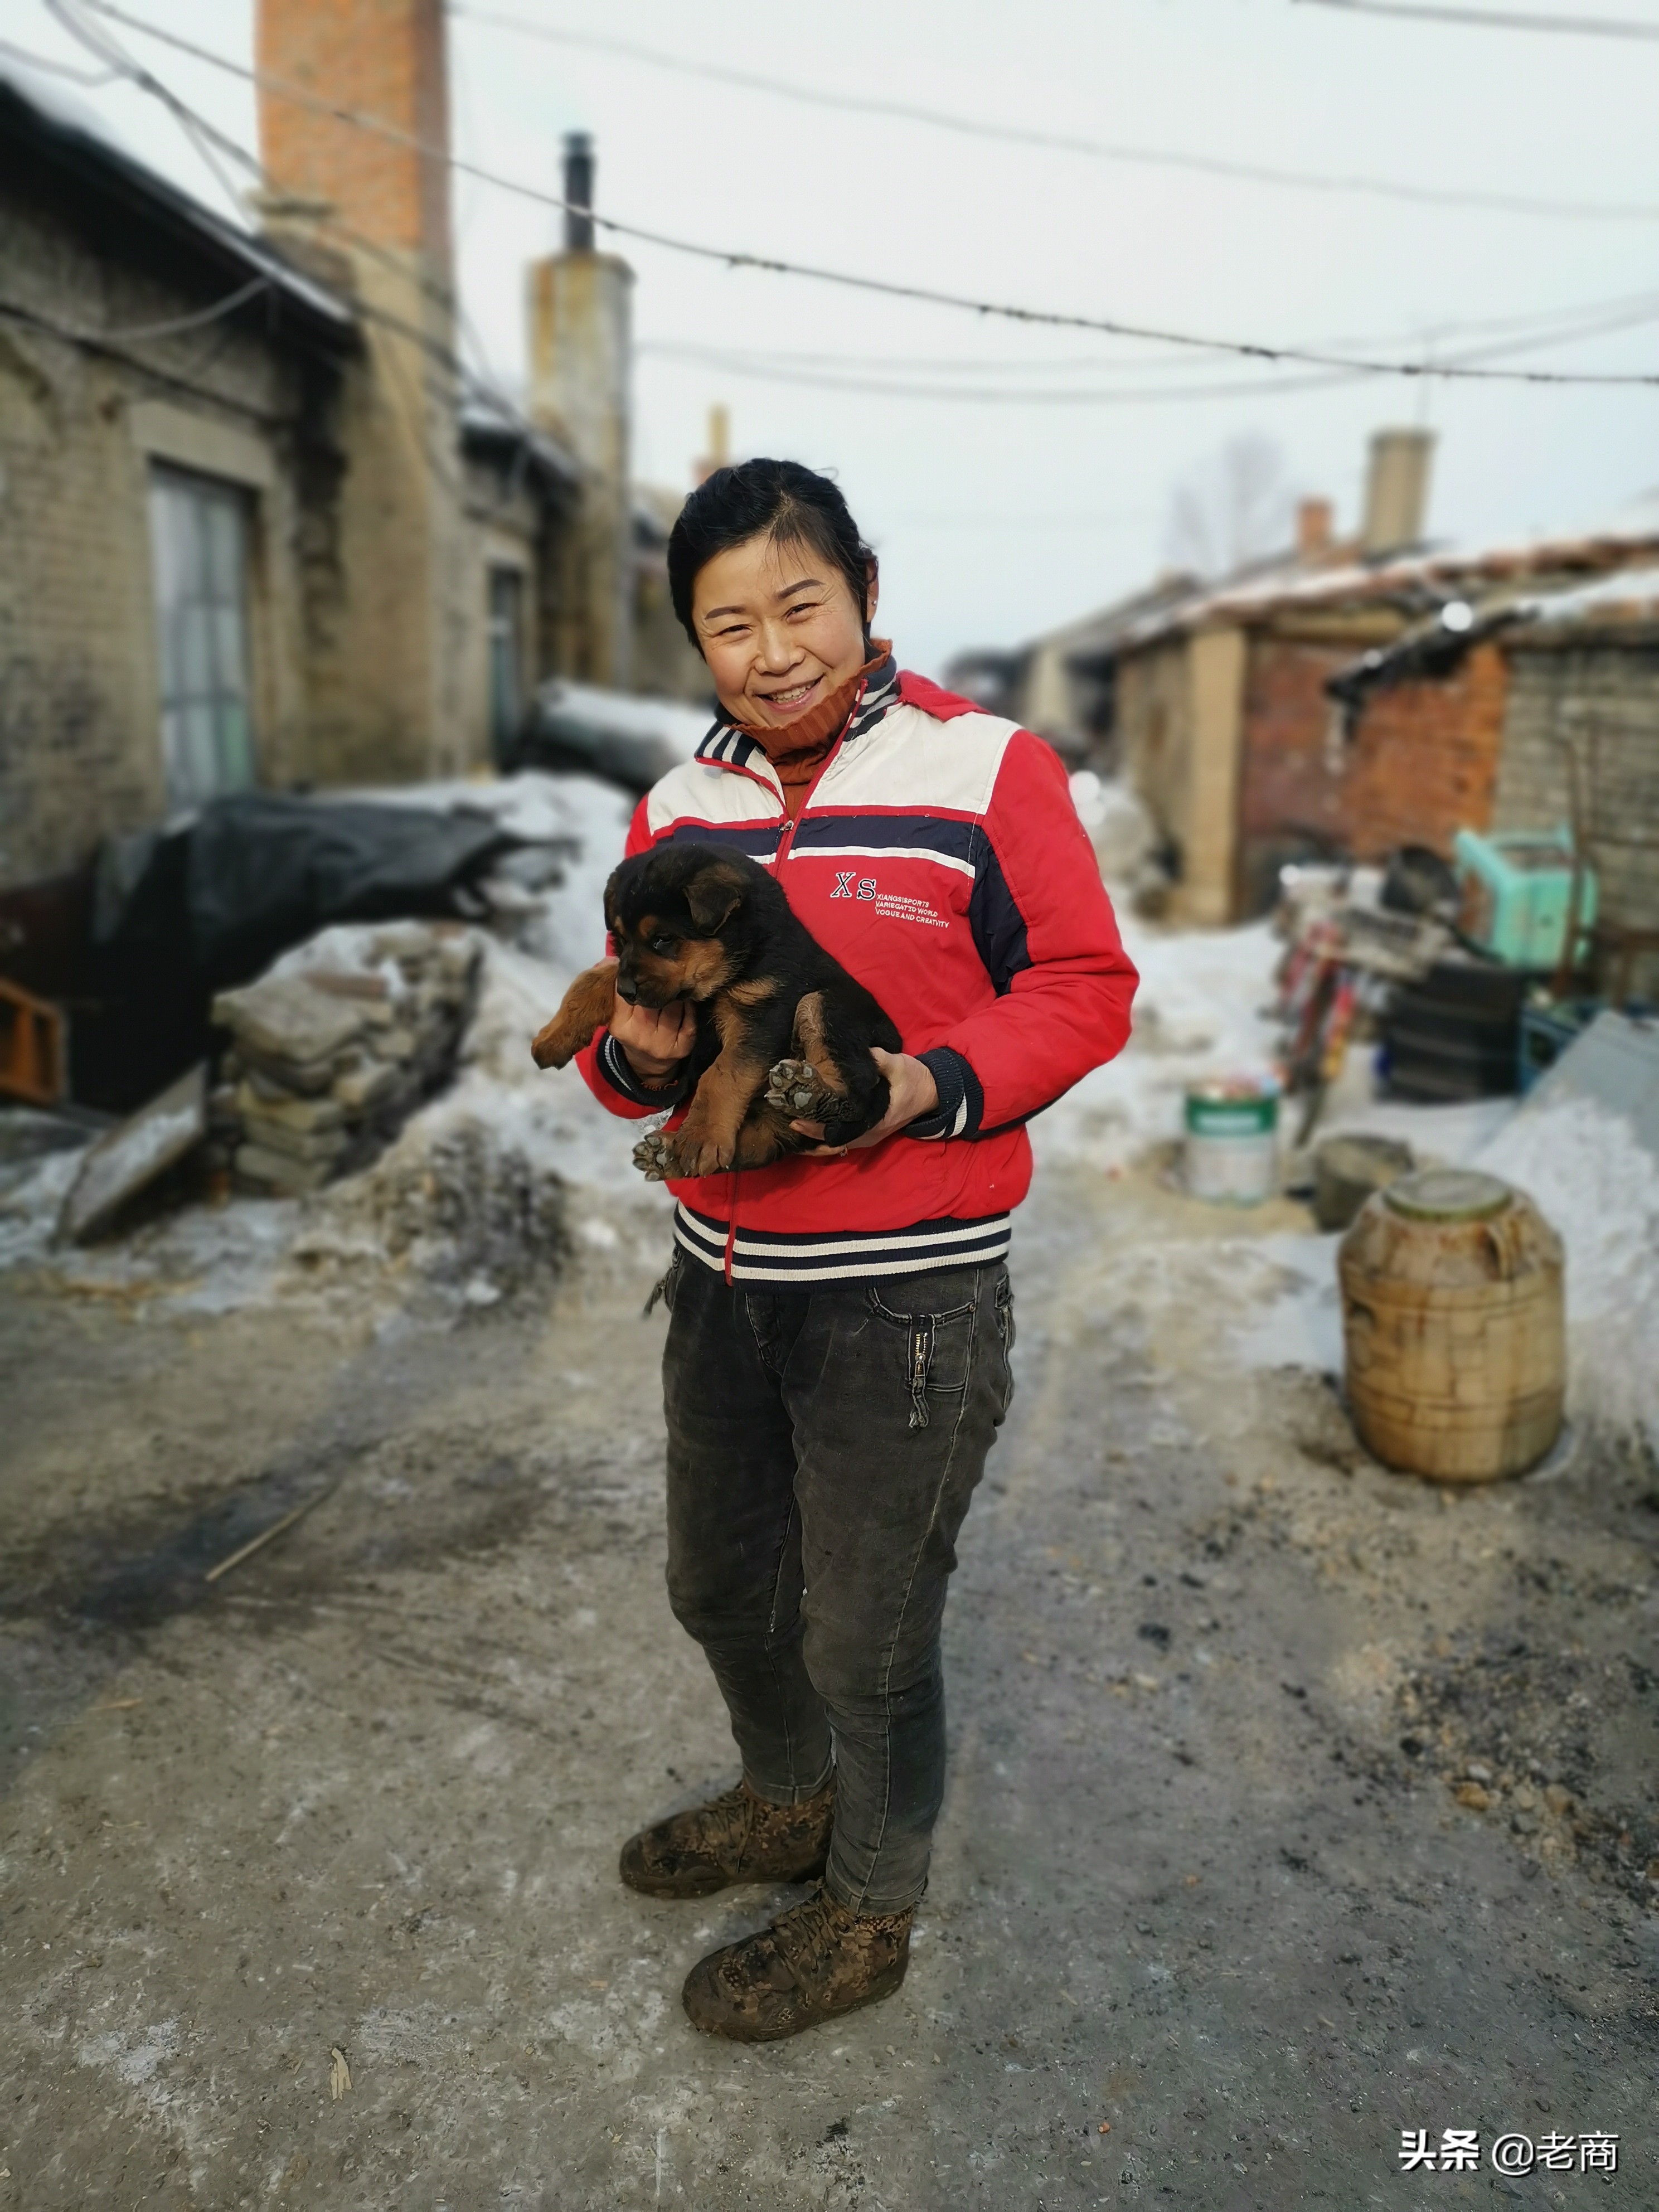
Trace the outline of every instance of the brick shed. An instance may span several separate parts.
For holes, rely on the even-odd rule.
[[[1425,845],[1447,856],[1459,827],[1486,828],[1504,817],[1507,752],[1540,690],[1536,654],[1559,650],[1538,633],[1545,599],[1580,591],[1659,556],[1659,510],[1648,502],[1603,530],[1522,546],[1360,560],[1348,547],[1320,563],[1286,558],[1161,609],[1119,639],[1114,675],[1119,745],[1125,769],[1159,825],[1175,879],[1173,908],[1184,920],[1217,925],[1266,910],[1285,861],[1322,856],[1377,859],[1403,842]],[[1596,681],[1642,693],[1633,642],[1617,647],[1623,677]],[[1516,608],[1538,605],[1524,648]],[[1453,648],[1424,661],[1419,647],[1431,635]]]
[[[1659,931],[1659,565],[1639,565],[1564,588],[1494,593],[1460,635],[1447,636],[1441,623],[1406,635],[1391,651],[1338,673],[1334,687],[1347,724],[1355,811],[1377,829],[1408,818],[1432,832],[1416,839],[1446,853],[1456,826],[1519,832],[1576,825],[1598,875],[1605,918],[1630,930]],[[1647,955],[1637,972],[1637,988],[1651,995],[1659,987],[1659,959]]]

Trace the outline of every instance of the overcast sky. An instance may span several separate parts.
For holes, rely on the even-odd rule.
[[[556,190],[561,135],[584,128],[598,141],[600,210],[699,240],[1011,302],[1268,343],[1361,338],[1404,354],[1492,341],[1466,326],[1652,298],[1653,321],[1518,356],[1535,367],[1659,369],[1659,45],[1421,24],[1285,0],[851,0],[810,9],[662,0],[482,0],[452,27],[452,88],[458,152]],[[835,469],[884,562],[883,619],[908,664],[934,673],[959,647],[1017,642],[1134,589],[1164,564],[1170,485],[1232,436],[1259,432],[1279,443],[1295,489],[1334,497],[1340,525],[1355,520],[1368,431],[1426,416],[1439,435],[1429,524],[1436,536],[1486,539],[1595,519],[1659,483],[1659,390],[1419,387],[1388,379],[1276,391],[1279,373],[1224,362],[1171,368],[1169,349],[884,301],[789,277],[726,270],[630,244],[637,277],[637,473],[684,487],[713,401],[730,404],[734,447]],[[1292,170],[1653,211],[1637,220],[1504,214],[1340,191],[1296,190],[962,137],[914,123],[837,113],[515,33],[479,19],[491,12],[843,94],[866,93],[1033,130]],[[556,215],[461,178],[455,204],[465,307],[491,369],[515,385],[522,372],[522,264],[558,243]],[[155,103],[120,84],[82,94],[137,152],[209,200],[224,202],[197,154]],[[232,136],[254,143],[251,88],[125,31],[129,48]],[[252,0],[124,0],[130,9],[246,63],[252,59]],[[1000,403],[826,389],[743,373],[757,369],[1013,392]],[[76,53],[40,0],[0,0],[0,38],[49,56]],[[1032,393],[1243,383],[1238,396],[1060,404]],[[1613,0],[1526,0],[1527,5],[1605,15]],[[1656,0],[1618,0],[1618,12],[1659,20]],[[656,347],[705,349],[725,358],[690,360]]]

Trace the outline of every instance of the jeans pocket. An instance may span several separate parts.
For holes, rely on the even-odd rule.
[[[915,1431],[930,1424],[929,1398],[937,1395],[960,1397],[967,1389],[973,1348],[975,1306],[974,1299],[936,1310],[918,1304],[906,1312],[889,1304],[873,1283],[866,1292],[870,1309],[883,1328],[902,1341],[905,1384],[909,1401],[909,1428]],[[911,1292],[944,1287],[931,1281],[915,1285]]]

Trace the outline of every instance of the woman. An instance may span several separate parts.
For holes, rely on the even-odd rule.
[[[883,1122],[849,1146],[823,1146],[762,1170],[678,1182],[665,1363],[671,1604],[704,1650],[729,1711],[743,1771],[733,1790],[634,1836],[622,1853],[623,1880],[654,1896],[700,1897],[736,1881],[817,1881],[820,1887],[768,1928],[694,1967],[684,2002],[700,2029],[743,2040],[773,2040],[889,1993],[901,1982],[943,1790],[945,1731],[939,1633],[957,1534],[1011,1395],[1010,1215],[1030,1181],[1025,1121],[1124,1044],[1135,981],[1057,757],[1036,738],[907,673],[872,635],[878,568],[834,483],[794,463],[759,459],[716,471],[686,502],[667,555],[675,611],[708,665],[722,714],[692,762],[661,780],[635,817],[628,852],[672,837],[732,844],[773,868],[806,926],[880,1000],[906,1042],[902,1054],[877,1054],[891,1095]],[[593,1092],[616,1113],[639,1116],[681,1103],[691,1011],[622,1006],[581,1063]]]

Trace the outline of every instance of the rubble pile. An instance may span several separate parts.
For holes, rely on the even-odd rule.
[[[449,1079],[473,1008],[483,953],[477,937],[457,924],[404,921],[380,926],[336,927],[291,951],[252,984],[221,994],[213,1002],[212,1022],[230,1035],[210,1103],[210,1164],[230,1175],[233,1188],[254,1195],[295,1196],[360,1170],[377,1157],[416,1108]]]

